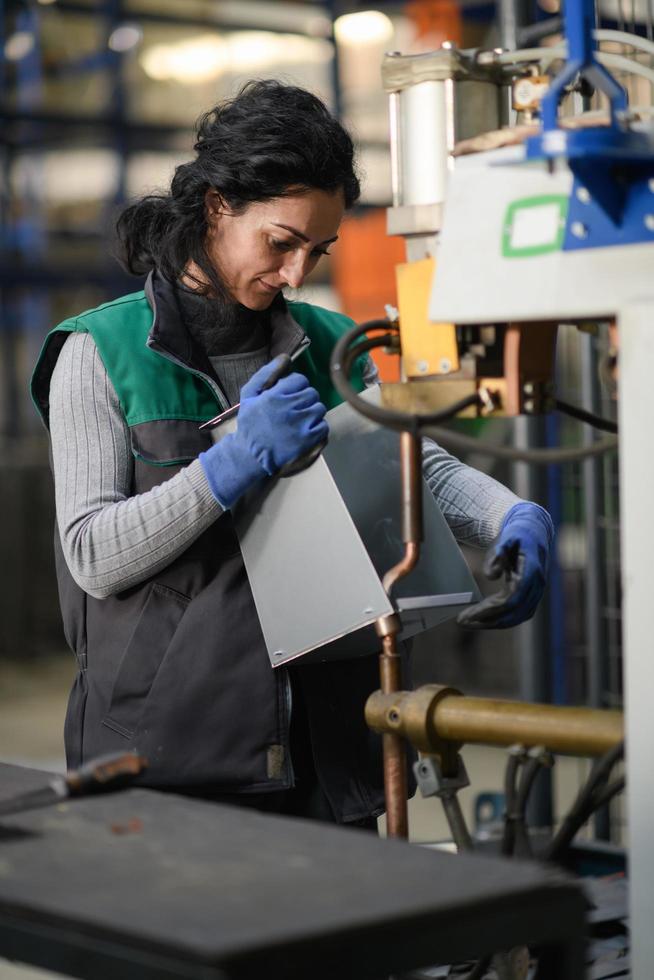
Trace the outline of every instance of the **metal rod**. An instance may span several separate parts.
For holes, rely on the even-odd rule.
[[[503,745],[543,746],[553,752],[590,756],[603,754],[624,738],[624,718],[620,711],[538,704],[461,696],[436,685],[428,685],[413,692],[396,692],[390,696],[378,691],[369,697],[365,711],[366,719],[370,727],[379,732],[390,732],[402,735],[422,751],[440,752],[445,742]]]
[[[406,547],[404,556],[401,561],[390,569],[384,576],[382,582],[385,591],[390,594],[395,582],[409,573],[416,565],[419,555],[419,545],[416,543],[409,543]]]
[[[445,699],[438,707],[434,724],[443,738],[470,741],[480,741],[503,745],[518,742],[527,746],[543,745],[553,751],[595,755],[605,752],[624,737],[622,713],[617,711],[605,712],[601,710],[470,698]]]
[[[446,818],[454,841],[459,852],[463,850],[471,851],[473,848],[472,840],[466,824],[456,792],[446,793],[441,795],[441,801]]]
[[[407,782],[407,763],[404,739],[398,734],[385,732],[383,736],[383,757],[387,831],[387,836],[406,839],[408,835]],[[401,688],[402,679],[401,672],[401,658],[397,650],[396,634],[392,633],[382,638],[383,649],[379,659],[381,688],[383,693],[391,696]]]
[[[389,125],[391,168],[392,199],[393,207],[397,207],[403,204],[403,192],[401,146],[400,113],[400,92],[392,92],[389,96]]]
[[[423,532],[422,488],[421,473],[421,438],[408,432],[401,432],[400,439],[402,513],[401,515],[402,537],[406,546],[404,555],[401,561],[386,572],[383,578],[383,587],[389,595],[396,582],[410,572],[415,566],[419,558],[420,548]]]
[[[420,548],[419,543],[423,536],[421,462],[421,437],[408,432],[400,432],[401,483],[402,491],[402,533],[405,544],[404,558],[386,573],[383,579],[384,588],[389,595],[394,585],[399,579],[408,574],[418,561]],[[393,732],[383,732],[383,757],[387,831],[389,837],[408,838],[407,784],[407,764],[405,743],[400,734]],[[380,681],[382,694],[391,697],[402,688],[402,665],[396,638],[401,626],[397,614],[380,618],[377,623],[377,631],[382,640],[382,652],[379,659],[380,667]]]

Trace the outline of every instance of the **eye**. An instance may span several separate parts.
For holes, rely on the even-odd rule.
[[[270,243],[273,249],[280,252],[287,252],[293,250],[296,246],[292,243],[287,241],[271,238]]]
[[[324,256],[330,255],[331,254],[329,250],[318,249],[314,249],[311,254],[313,258],[314,257],[318,258]]]

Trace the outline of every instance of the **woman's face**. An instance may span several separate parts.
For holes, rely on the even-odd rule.
[[[299,194],[253,203],[242,213],[235,214],[228,210],[214,191],[207,194],[208,223],[207,252],[212,263],[235,301],[252,310],[265,310],[284,287],[298,288],[336,239],[345,208],[341,190],[333,193],[312,189]]]

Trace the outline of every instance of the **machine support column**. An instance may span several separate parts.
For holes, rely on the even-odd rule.
[[[621,538],[623,581],[623,612],[626,727],[627,796],[630,848],[630,903],[632,974],[634,980],[646,980],[651,977],[654,960],[654,932],[651,927],[651,892],[654,879],[654,849],[652,845],[652,824],[654,817],[654,787],[652,779],[652,747],[654,743],[654,715],[650,698],[654,687],[654,659],[651,648],[652,564],[654,553],[654,521],[652,515],[652,489],[654,485],[654,457],[651,434],[651,412],[648,404],[654,370],[653,296],[627,305],[619,319],[620,350],[619,357],[620,494]]]

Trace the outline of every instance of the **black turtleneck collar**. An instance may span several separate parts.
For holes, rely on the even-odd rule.
[[[209,359],[213,354],[213,343],[210,343],[211,355],[206,350],[203,339],[204,330],[199,331],[190,324],[195,318],[189,315],[182,306],[192,305],[195,311],[196,304],[213,302],[167,280],[160,273],[154,271],[149,274],[143,289],[153,310],[154,318],[147,345],[161,351],[216,380],[216,376]],[[281,293],[266,311],[256,314],[239,306],[238,310],[259,317],[258,325],[250,330],[237,326],[238,316],[234,317],[230,329],[225,331],[231,338],[229,350],[222,348],[222,353],[249,353],[268,345],[271,359],[281,352],[292,354],[309,343],[303,330],[294,319]],[[210,330],[225,323],[220,316]],[[205,311],[202,306],[201,318],[204,323]],[[207,317],[212,324],[210,312]],[[179,295],[183,289],[184,298]]]
[[[209,298],[178,283],[173,284],[167,283],[168,288],[173,288],[186,327],[195,339],[210,357],[254,352],[268,346],[270,341],[270,310],[254,311],[236,303],[229,303],[222,300]]]

